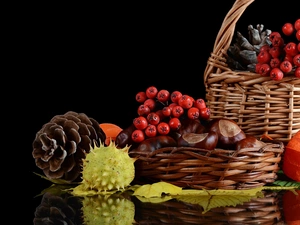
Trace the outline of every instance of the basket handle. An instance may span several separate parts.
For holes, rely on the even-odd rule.
[[[223,56],[224,51],[228,51],[227,50],[230,46],[235,31],[235,27],[238,20],[246,9],[254,0],[236,0],[232,7],[227,14],[224,19],[221,27],[218,33],[213,47],[213,51],[210,58],[218,58]],[[206,81],[213,68],[213,64],[208,61],[204,72],[204,82],[206,85]]]

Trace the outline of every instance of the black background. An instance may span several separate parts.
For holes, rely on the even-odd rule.
[[[159,89],[178,90],[196,98],[205,96],[205,91],[203,83],[203,76],[207,60],[213,48],[214,41],[226,14],[234,2],[233,0],[225,1],[209,1],[202,5],[190,2],[186,3],[179,2],[131,3],[122,4],[118,3],[93,6],[94,5],[42,6],[28,14],[23,22],[26,39],[22,44],[22,50],[19,56],[25,62],[19,82],[24,84],[18,91],[17,98],[14,105],[18,108],[22,105],[22,114],[19,110],[14,112],[22,125],[20,131],[22,140],[22,161],[26,161],[26,173],[26,188],[31,206],[28,216],[31,222],[33,218],[35,208],[39,203],[41,198],[32,198],[51,184],[37,176],[32,172],[42,173],[35,165],[31,154],[32,150],[32,145],[36,132],[55,115],[63,114],[70,110],[84,113],[100,122],[109,122],[114,123],[124,128],[131,124],[133,119],[137,114],[137,104],[135,100],[135,94],[154,84]],[[256,1],[249,6],[237,23],[237,29],[243,33],[247,32],[247,25],[263,23],[267,29],[279,30],[284,22],[293,22],[299,16],[299,4],[294,1],[286,1],[278,3],[271,1]]]

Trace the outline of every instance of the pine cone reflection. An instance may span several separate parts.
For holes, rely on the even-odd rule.
[[[94,144],[104,143],[106,137],[98,122],[92,118],[87,117],[87,115],[83,113],[78,113],[70,111],[62,115],[56,115],[37,132],[35,139],[33,142],[33,150],[32,154],[36,164],[41,169],[42,169],[46,177],[50,179],[62,179],[71,182],[80,180],[82,160],[89,151],[91,146],[94,147]]]
[[[68,195],[64,196],[55,195],[47,191],[43,196],[41,203],[35,210],[33,224],[36,225],[69,225],[82,224],[81,220],[81,212],[80,214],[81,203],[78,198],[73,197]]]

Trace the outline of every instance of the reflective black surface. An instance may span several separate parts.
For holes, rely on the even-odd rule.
[[[48,224],[69,224],[67,225],[84,224],[88,225],[97,224],[199,224],[236,224],[269,224],[271,225],[288,224],[285,217],[291,218],[291,213],[297,213],[295,209],[296,205],[287,205],[292,203],[290,199],[286,195],[295,195],[290,191],[262,191],[263,195],[240,204],[230,206],[218,207],[214,207],[206,212],[200,204],[175,199],[167,200],[162,200],[159,202],[146,202],[133,195],[130,191],[120,193],[106,196],[102,195],[85,197],[76,197],[64,191],[68,187],[62,186],[45,189],[43,194],[36,198],[37,206],[34,212],[34,218],[33,220],[35,225]],[[292,218],[300,220],[299,215]],[[296,204],[300,204],[299,198]],[[290,202],[283,202],[285,200]]]
[[[113,122],[124,128],[130,125],[136,115],[137,105],[134,101],[135,94],[151,85],[171,90],[178,90],[196,97],[205,97],[205,91],[203,81],[203,74],[207,60],[212,50],[216,35],[226,14],[233,4],[234,0],[228,1],[206,1],[205,5],[176,3],[133,5],[110,4],[98,6],[96,12],[92,12],[92,7],[87,7],[86,12],[81,6],[76,10],[67,10],[72,6],[62,7],[43,7],[39,10],[28,11],[26,16],[20,22],[24,28],[24,33],[17,35],[24,37],[20,54],[16,54],[21,58],[22,64],[17,64],[12,67],[21,67],[20,77],[10,76],[12,89],[16,94],[10,97],[13,104],[13,118],[8,122],[15,122],[11,128],[15,129],[10,134],[22,148],[12,154],[21,152],[20,161],[28,166],[22,167],[17,164],[21,174],[13,174],[14,179],[18,181],[18,191],[23,190],[19,182],[19,178],[26,178],[26,191],[28,198],[24,202],[24,209],[31,205],[28,215],[28,224],[32,223],[36,208],[41,204],[42,196],[36,197],[41,191],[50,186],[50,183],[33,174],[33,172],[41,173],[35,164],[31,154],[32,150],[32,142],[37,131],[54,116],[71,110],[84,113],[100,122]],[[237,24],[237,29],[243,32],[247,32],[247,26],[251,24],[264,23],[266,27],[277,30],[284,22],[293,20],[299,14],[297,2],[288,0],[283,3],[287,7],[283,10],[282,4],[275,4],[272,0],[262,6],[258,0],[247,9],[244,15]],[[165,205],[154,206],[162,209],[148,210],[153,205],[138,206],[139,213],[135,219],[147,224],[142,218],[143,213],[149,217],[150,211],[158,218],[173,213],[170,217],[189,218],[194,218],[194,214],[185,209],[186,205],[181,203],[182,211],[176,211],[171,204],[170,208]],[[17,89],[16,82],[21,85]],[[198,211],[194,207],[192,212]]]

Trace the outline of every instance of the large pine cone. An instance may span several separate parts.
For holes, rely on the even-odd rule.
[[[99,145],[100,143],[104,143],[106,136],[104,132],[100,127],[98,122],[92,118],[87,117],[87,115],[83,113],[78,113],[70,111],[62,115],[56,115],[37,132],[35,139],[33,142],[33,150],[32,154],[36,164],[41,169],[42,169],[46,177],[50,179],[62,179],[70,182],[75,181],[81,181],[82,160],[85,156],[95,144]]]

